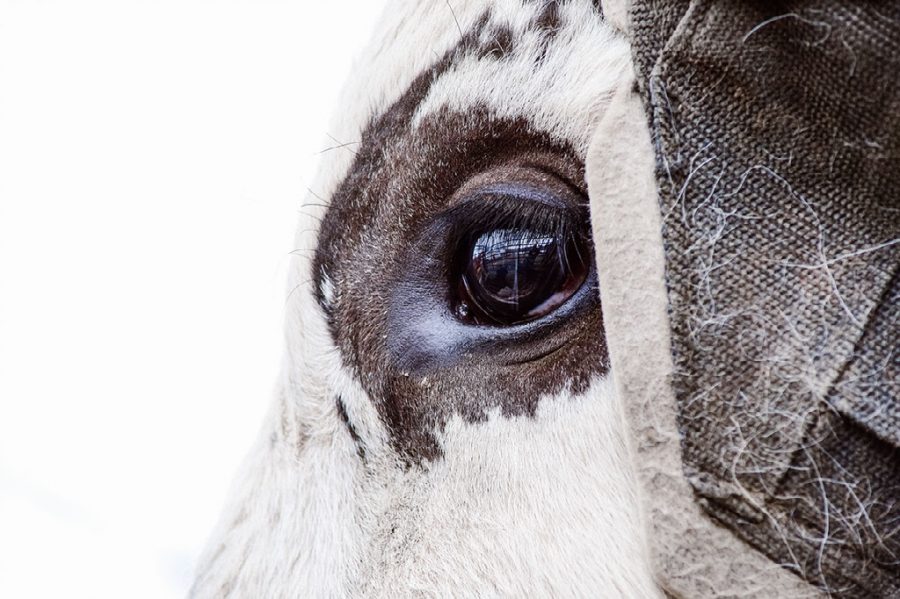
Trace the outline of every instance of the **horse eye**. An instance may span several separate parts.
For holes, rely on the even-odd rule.
[[[454,276],[457,278],[454,311],[459,319],[470,324],[505,326],[521,323],[545,316],[560,306],[576,292],[584,281],[589,271],[588,251],[584,240],[574,234],[561,232],[545,232],[523,228],[500,228],[466,237],[461,245]]]

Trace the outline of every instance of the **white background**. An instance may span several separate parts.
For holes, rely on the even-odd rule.
[[[253,440],[268,404],[280,358],[287,257],[298,212],[320,151],[332,144],[327,125],[343,80],[372,27],[382,1],[124,0],[0,0],[0,597],[182,597],[189,586],[193,564],[217,518],[232,476]]]

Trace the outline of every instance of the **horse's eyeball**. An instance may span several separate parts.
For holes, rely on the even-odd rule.
[[[498,228],[465,237],[460,246],[454,275],[456,288],[454,311],[457,317],[468,324],[506,326],[534,320],[550,313],[568,300],[584,282],[590,269],[588,261],[590,254],[584,239],[573,233],[564,231],[546,232],[524,228]]]

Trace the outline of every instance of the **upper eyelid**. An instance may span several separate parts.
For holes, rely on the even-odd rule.
[[[558,209],[564,209],[567,207],[565,202],[558,196],[547,190],[535,185],[529,184],[521,184],[517,186],[510,182],[502,181],[483,186],[470,195],[473,197],[482,197],[501,196],[507,198],[517,197],[527,201],[539,202]],[[523,193],[527,190],[530,194]]]
[[[543,201],[518,194],[514,195],[490,193],[476,193],[462,202],[437,215],[436,221],[442,224],[449,224],[458,239],[464,233],[472,234],[476,232],[502,228],[513,229],[528,229],[564,235],[576,233],[586,227],[588,221],[587,214],[561,201]]]
[[[452,206],[479,194],[518,195],[525,190],[530,190],[530,199],[536,199],[555,205],[584,205],[586,201],[586,185],[582,180],[582,185],[572,178],[577,173],[583,175],[583,171],[572,172],[572,161],[560,161],[558,156],[550,155],[533,155],[525,159],[519,159],[509,162],[491,166],[469,176],[448,198],[447,206]]]

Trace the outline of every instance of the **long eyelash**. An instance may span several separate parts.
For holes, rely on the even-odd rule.
[[[456,207],[453,220],[457,225],[458,231],[470,234],[476,234],[496,229],[519,230],[524,238],[526,231],[543,233],[565,239],[572,235],[581,234],[582,225],[587,222],[587,216],[578,210],[563,206],[550,205],[542,202],[526,201],[515,198],[498,197],[494,198],[480,198]]]

